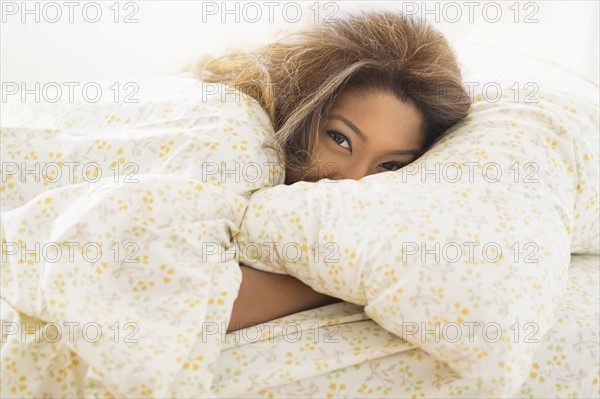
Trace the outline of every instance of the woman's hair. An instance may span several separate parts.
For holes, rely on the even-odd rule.
[[[466,116],[470,105],[470,99],[462,83],[461,73],[455,55],[444,36],[430,25],[401,14],[389,11],[364,11],[340,18],[335,23],[326,23],[290,34],[283,39],[249,52],[232,52],[217,58],[204,58],[196,68],[197,77],[206,82],[220,82],[230,85],[258,101],[271,118],[275,133],[268,145],[282,152],[287,170],[297,171],[308,166],[329,108],[336,96],[344,89],[394,94],[399,99],[414,105],[422,115],[426,150],[447,130]]]

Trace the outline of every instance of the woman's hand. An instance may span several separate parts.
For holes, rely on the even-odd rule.
[[[233,331],[279,318],[291,314],[341,301],[340,299],[328,296],[317,292],[297,279],[289,275],[270,273],[254,269],[240,264],[242,275],[242,281],[237,299],[234,303],[233,310],[227,332]]]

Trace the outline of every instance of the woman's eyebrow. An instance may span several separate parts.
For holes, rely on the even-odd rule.
[[[336,119],[341,121],[345,123],[363,142],[367,142],[368,140],[367,136],[354,124],[350,121],[344,117],[340,115],[330,115],[329,118],[332,119]]]

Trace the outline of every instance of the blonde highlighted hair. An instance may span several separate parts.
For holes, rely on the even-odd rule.
[[[470,99],[463,85],[461,73],[454,53],[444,36],[428,24],[393,11],[364,11],[342,17],[335,22],[322,24],[289,34],[281,40],[248,52],[235,51],[216,58],[204,58],[195,69],[197,77],[206,82],[221,82],[232,86],[258,101],[270,117],[275,133],[269,145],[282,152],[287,170],[298,171],[308,166],[329,108],[336,96],[344,89],[388,93],[415,106],[423,118],[423,129],[426,150],[450,128],[466,116],[470,105]]]

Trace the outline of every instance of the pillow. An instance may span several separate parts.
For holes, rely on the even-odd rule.
[[[265,189],[253,194],[236,240],[241,262],[262,270],[293,275],[318,291],[363,306],[369,316],[387,330],[420,347],[462,375],[459,385],[483,387],[490,397],[512,397],[526,377],[539,342],[554,323],[556,307],[564,292],[571,252],[597,253],[598,225],[598,161],[597,96],[596,100],[545,87],[535,93],[528,87],[518,88],[519,101],[515,102],[515,87],[504,86],[495,98],[484,92],[476,95],[468,118],[416,161],[401,170],[368,176],[356,182],[352,180],[305,182]],[[535,97],[537,102],[523,101]]]
[[[571,253],[576,254],[600,254],[600,212],[598,204],[598,182],[600,178],[598,162],[594,162],[598,154],[598,132],[600,128],[598,101],[598,85],[558,64],[507,47],[478,42],[473,38],[457,42],[457,51],[464,66],[465,84],[476,91],[487,90],[486,96],[490,101],[494,101],[495,93],[494,86],[501,86],[504,93],[512,95],[513,101],[522,101],[530,105],[545,100],[544,92],[549,90],[561,96],[566,96],[558,114],[568,118],[574,137],[573,146],[585,162],[579,162],[576,171],[579,187],[577,187],[577,199],[573,209],[575,219],[572,226],[571,243]],[[516,91],[517,87],[523,91]]]

